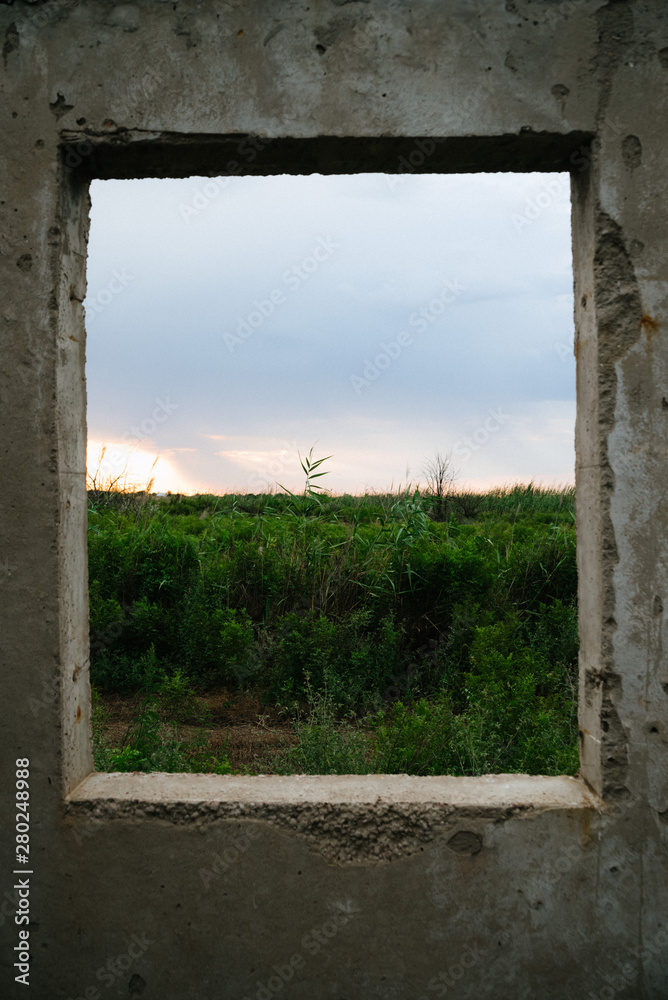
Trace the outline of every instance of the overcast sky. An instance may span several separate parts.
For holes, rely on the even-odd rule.
[[[460,482],[476,488],[517,481],[573,482],[575,398],[569,184],[565,174],[398,175],[367,174],[93,182],[86,304],[89,466],[106,443],[104,473],[118,473],[132,449],[132,471],[141,479],[157,455],[155,490],[260,492],[279,483],[292,490],[304,488],[296,451],[332,456],[319,483],[337,492],[395,488],[420,479],[424,463],[438,451],[451,454]]]

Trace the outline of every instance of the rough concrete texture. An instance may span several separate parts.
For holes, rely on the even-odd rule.
[[[5,713],[2,734],[2,995],[45,998],[135,996],[173,1000],[304,998],[419,1000],[430,995],[500,1000],[668,996],[668,668],[662,642],[668,591],[668,416],[666,151],[668,21],[663,0],[456,0],[350,0],[228,0],[143,0],[130,4],[85,0],[0,3],[2,58],[0,240],[2,337],[0,543],[1,642]],[[89,178],[233,173],[400,171],[566,169],[572,172],[576,343],[578,362],[577,482],[581,635],[581,778],[404,779],[227,779],[90,775],[91,767],[86,623],[84,297]],[[14,875],[14,760],[30,758],[30,989],[14,981],[22,902]]]
[[[241,778],[200,775],[123,775],[95,774],[84,780],[66,800],[66,816],[74,831],[94,821],[156,817],[173,824],[200,825],[222,819],[260,819],[296,834],[331,862],[386,862],[422,850],[424,844],[449,833],[448,846],[460,853],[476,854],[483,844],[479,834],[461,828],[464,823],[490,823],[552,809],[597,809],[602,804],[583,782],[571,777],[533,778],[526,775],[498,775],[476,778],[389,776],[306,776]]]

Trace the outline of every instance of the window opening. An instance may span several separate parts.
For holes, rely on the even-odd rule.
[[[395,175],[361,174],[93,182],[86,307],[87,344],[90,630],[97,769],[286,773],[575,773],[576,767],[577,630],[573,464],[575,401],[568,175],[562,174]]]

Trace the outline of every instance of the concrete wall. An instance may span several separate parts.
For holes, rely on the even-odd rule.
[[[663,0],[451,0],[256,0],[146,0],[120,5],[100,0],[0,3],[2,66],[0,173],[1,352],[0,631],[3,670],[2,785],[2,996],[47,998],[244,999],[418,1000],[435,995],[468,998],[665,997],[668,991],[668,666],[662,644],[668,594],[668,383],[666,217],[668,21]],[[90,177],[369,170],[401,171],[405,161],[424,171],[567,169],[573,173],[576,353],[578,358],[577,474],[581,627],[581,778],[246,778],[91,775],[86,617],[84,299],[88,182]],[[14,875],[14,760],[30,758],[31,875]],[[19,931],[30,933],[30,990],[14,979]],[[17,880],[29,881],[29,926],[14,922],[19,909]]]

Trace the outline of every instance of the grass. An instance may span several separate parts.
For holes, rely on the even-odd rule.
[[[183,738],[182,723],[194,717],[201,723],[207,722],[207,707],[202,704],[185,678],[178,673],[170,678],[164,675],[156,682],[149,673],[137,703],[135,713],[121,747],[110,747],[105,736],[107,716],[98,692],[93,687],[93,749],[96,770],[120,772],[140,771],[179,772],[229,774],[232,769],[226,754],[212,754],[203,729],[193,738]]]
[[[505,771],[554,774],[577,770],[576,723],[577,634],[574,490],[541,489],[531,484],[497,489],[484,494],[452,492],[442,501],[414,492],[356,497],[282,494],[172,497],[96,492],[89,496],[89,556],[91,623],[91,678],[100,692],[143,693],[138,725],[116,753],[97,745],[98,767],[176,770],[230,766],[185,742],[178,730],[182,701],[221,687],[255,692],[266,705],[283,705],[292,714],[298,745],[275,755],[272,770],[324,773],[385,772],[475,774]]]

